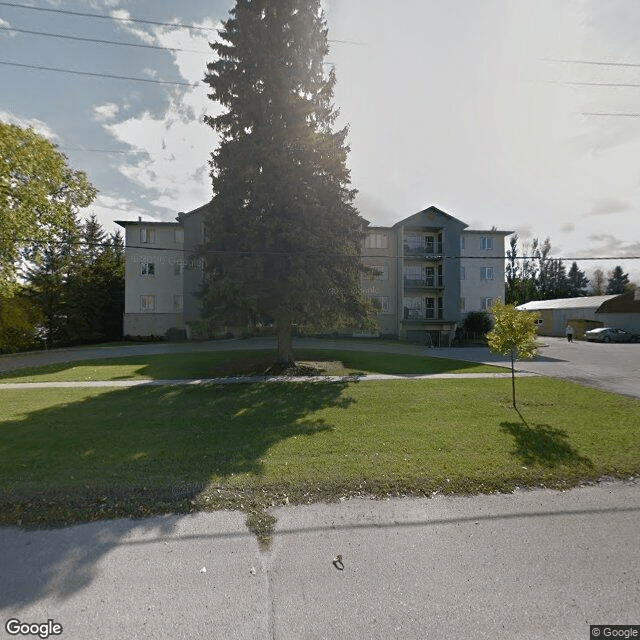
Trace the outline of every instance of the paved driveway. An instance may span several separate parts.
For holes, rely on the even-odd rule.
[[[534,361],[519,361],[515,364],[517,370],[573,381],[589,386],[630,396],[640,397],[640,344],[603,344],[580,341],[569,343],[564,339],[543,337],[540,341],[539,355]],[[483,348],[455,348],[453,349],[433,349],[425,351],[431,355],[449,358],[453,357],[469,361],[510,366],[508,358],[496,355]]]

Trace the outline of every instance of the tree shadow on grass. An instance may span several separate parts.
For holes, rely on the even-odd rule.
[[[203,489],[213,493],[212,507],[238,509],[256,497],[243,492],[243,482],[259,481],[265,472],[265,457],[272,447],[292,437],[314,437],[334,428],[316,412],[327,407],[346,408],[354,401],[342,395],[348,383],[262,384],[143,387],[122,390],[56,389],[33,390],[33,409],[12,420],[5,420],[0,431],[0,524],[28,527],[61,526],[70,523],[131,516],[136,518],[163,513],[185,514],[203,508]],[[65,543],[37,550],[37,561],[27,561],[36,550],[13,539],[20,540],[18,531],[10,534],[19,555],[10,563],[16,578],[15,588],[0,588],[0,610],[26,605],[47,598],[65,599],[91,584],[102,557],[118,546],[123,538],[151,528],[160,528],[160,535],[170,536],[179,518],[170,518],[160,525],[136,519],[94,524],[75,540],[73,532],[63,536]],[[210,486],[222,487],[222,500],[215,502],[218,492]],[[0,539],[11,530],[0,531]]]
[[[511,422],[503,422],[500,426],[502,431],[513,436],[515,440],[515,447],[512,453],[521,459],[523,463],[529,466],[536,464],[546,467],[555,467],[559,465],[582,466],[593,466],[591,461],[578,453],[568,440],[568,435],[565,431],[545,425],[529,426],[523,419],[523,423]]]

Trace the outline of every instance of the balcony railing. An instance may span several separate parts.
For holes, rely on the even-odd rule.
[[[444,285],[443,280],[443,276],[434,276],[432,277],[427,277],[419,279],[404,278],[404,285],[405,289],[416,288],[420,289],[427,288],[432,289],[439,288],[443,288]]]
[[[417,257],[428,256],[433,259],[441,257],[443,252],[442,243],[435,243],[434,245],[410,246],[407,244],[403,244],[404,257]]]
[[[442,309],[428,309],[424,310],[416,309],[409,309],[405,307],[404,310],[404,320],[407,321],[420,322],[437,321],[442,320],[443,316]]]

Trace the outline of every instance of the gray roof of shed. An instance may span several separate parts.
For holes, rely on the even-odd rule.
[[[580,308],[597,309],[605,302],[616,297],[616,295],[606,295],[602,296],[587,296],[570,298],[534,301],[529,302],[518,306],[516,309],[528,311],[537,311],[549,309],[575,309]]]

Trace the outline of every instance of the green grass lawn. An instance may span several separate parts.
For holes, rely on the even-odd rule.
[[[218,351],[112,358],[35,367],[0,373],[0,382],[90,381],[95,380],[207,378],[239,374],[263,373],[266,368],[275,359],[275,351],[262,350],[258,351]],[[504,368],[483,365],[461,361],[386,353],[325,350],[296,350],[297,362],[313,362],[328,375],[348,375],[360,372],[396,374],[409,373],[463,373],[504,372]]]
[[[542,378],[524,378],[517,381],[521,417],[511,406],[511,383],[509,379],[376,381],[329,383],[266,383],[223,386],[9,390],[0,390],[0,523],[54,524],[108,517],[231,507],[255,514],[272,504],[330,499],[345,495],[431,494],[435,492],[484,492],[536,485],[564,487],[604,476],[626,477],[640,473],[640,401],[563,382]],[[192,353],[182,358],[182,368],[168,359],[145,365],[162,377],[183,370]],[[367,369],[359,354],[343,354],[358,369]]]

